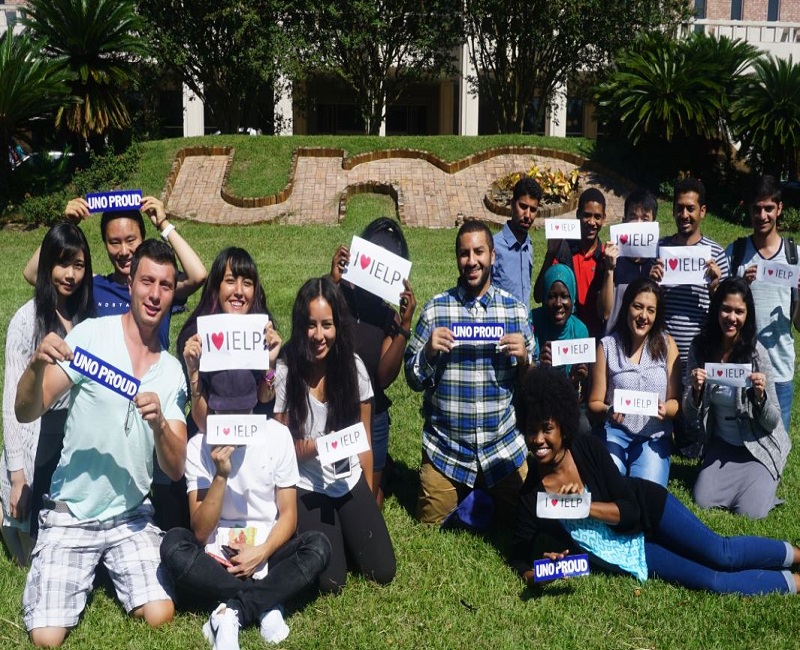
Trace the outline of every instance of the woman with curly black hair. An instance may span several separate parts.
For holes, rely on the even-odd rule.
[[[777,486],[791,448],[791,441],[783,425],[769,355],[756,338],[755,309],[750,288],[743,278],[724,279],[712,298],[705,326],[692,343],[688,356],[689,382],[684,394],[683,407],[688,418],[699,417],[705,421],[705,446],[703,464],[693,490],[694,500],[703,508],[719,507],[754,518],[763,518],[780,502],[776,498]],[[705,363],[748,364],[751,368],[748,387],[740,388],[721,385],[706,374]]]
[[[747,595],[774,593],[796,593],[800,585],[800,574],[790,572],[789,567],[800,562],[800,550],[787,542],[756,537],[721,537],[710,530],[664,487],[643,479],[621,476],[601,440],[589,435],[576,435],[578,418],[577,398],[570,382],[563,372],[545,367],[539,367],[528,372],[524,385],[525,435],[533,461],[521,493],[517,524],[510,551],[510,564],[531,587],[535,582],[532,560],[542,557],[557,561],[571,553],[589,553],[589,564],[596,569],[635,576],[641,580],[654,577],[695,589]],[[588,517],[575,519],[551,518],[546,510],[537,507],[538,494],[581,494],[590,501]]]

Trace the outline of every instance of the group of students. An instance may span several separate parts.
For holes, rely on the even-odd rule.
[[[435,297],[411,333],[417,298],[406,280],[398,311],[342,278],[351,253],[343,246],[334,253],[329,275],[309,280],[299,289],[292,311],[290,340],[283,342],[271,315],[255,262],[243,248],[221,250],[208,272],[153,197],[144,198],[140,211],[104,213],[100,230],[115,272],[93,277],[88,242],[75,222],[90,216],[85,200],[75,198],[66,208],[67,221],[50,229],[24,276],[35,285],[34,298],[13,317],[7,337],[2,468],[3,539],[17,562],[27,564],[37,541],[23,602],[30,637],[37,645],[58,645],[79,619],[97,562],[103,561],[126,609],[154,626],[172,618],[172,601],[213,610],[203,632],[215,649],[238,648],[238,628],[257,623],[265,640],[278,643],[289,633],[280,606],[304,590],[341,591],[349,566],[382,585],[394,579],[396,564],[391,540],[380,510],[390,422],[387,390],[405,362],[408,383],[427,392],[445,376],[440,359],[454,359],[450,312],[439,324]],[[599,243],[606,199],[594,188],[581,194],[578,211],[582,237],[578,242],[551,241],[537,281],[532,288],[532,246],[528,236],[542,193],[536,182],[526,178],[515,188],[510,222],[491,240],[480,227],[463,227],[455,241],[461,279],[447,300],[484,296],[486,282],[509,286],[496,296],[520,323],[499,342],[507,360],[501,375],[509,386],[524,378],[521,424],[508,419],[509,436],[523,434],[536,462],[536,473],[516,463],[512,502],[521,501],[511,563],[527,580],[537,535],[534,488],[567,493],[588,487],[595,496],[590,516],[606,527],[566,532],[572,544],[546,553],[560,558],[572,548],[588,549],[599,567],[616,567],[638,576],[652,574],[701,588],[741,592],[742,580],[718,588],[665,569],[667,552],[691,556],[697,549],[677,548],[668,539],[685,520],[712,535],[661,487],[667,482],[673,422],[682,410],[684,429],[705,422],[705,457],[694,495],[701,505],[719,505],[754,517],[768,514],[790,446],[769,359],[790,319],[788,305],[772,325],[769,352],[758,341],[751,261],[785,255],[783,239],[772,255],[781,194],[757,192],[753,205],[754,232],[739,263],[743,279],[727,279],[727,258],[715,244],[706,286],[660,287],[660,261],[619,258],[616,247]],[[217,313],[270,315],[265,337],[272,371],[201,371],[197,318]],[[447,456],[446,427],[423,445],[419,518],[442,517],[465,495],[451,486],[450,467],[468,485],[471,469]],[[108,405],[109,397],[69,366],[79,343],[93,354],[98,349],[143,382],[136,398]],[[268,446],[209,445],[204,437],[209,414],[268,414]],[[687,180],[675,189],[676,245],[710,244],[698,230],[706,208],[702,184]],[[724,569],[788,567],[800,561],[800,551],[781,542],[763,542],[764,553],[741,550],[729,567],[715,540],[714,555],[693,558]],[[369,450],[330,466],[319,461],[314,439],[360,421],[370,441]],[[594,364],[549,371],[553,341],[603,335]],[[702,364],[711,361],[753,363],[749,389],[707,388]],[[609,407],[617,387],[659,393],[659,417],[619,415]],[[397,223],[384,217],[370,224],[361,236],[407,259],[408,247]],[[203,293],[176,340],[182,373],[167,352],[170,313],[200,286]],[[618,567],[612,560],[626,554],[612,546],[615,532],[641,532],[637,565]],[[95,548],[86,560],[87,522],[120,535],[132,547]],[[648,193],[635,192],[626,201],[625,220],[654,220],[658,204]],[[768,587],[758,586],[746,592],[796,591],[795,577],[780,569]],[[82,598],[44,597],[69,579]],[[169,245],[144,237],[144,213]],[[610,455],[599,452],[591,429],[600,432]],[[139,561],[143,575],[133,578],[123,564]],[[478,463],[477,479],[493,483],[489,468]],[[524,316],[531,295],[544,304]],[[479,348],[460,347],[459,356],[482,355]],[[63,529],[74,531],[74,545],[66,544]],[[425,417],[446,403],[428,404]],[[109,406],[96,423],[90,415]],[[67,578],[52,567],[69,567]],[[700,330],[693,344],[688,329]]]
[[[551,365],[551,346],[560,340],[593,337],[597,339],[596,363],[564,366],[581,402],[580,432],[594,431],[604,442],[621,474],[644,478],[666,487],[674,447],[702,446],[702,465],[692,493],[700,507],[720,507],[755,518],[764,518],[777,503],[776,490],[791,447],[788,430],[791,411],[794,352],[791,326],[800,320],[794,288],[756,280],[757,266],[763,261],[797,264],[796,245],[778,234],[778,220],[782,207],[780,186],[770,177],[759,178],[748,202],[754,232],[724,249],[700,232],[705,212],[705,189],[699,180],[687,178],[675,186],[673,208],[677,233],[659,239],[659,246],[705,246],[710,250],[703,284],[664,285],[664,260],[621,257],[617,245],[600,243],[599,230],[605,219],[605,199],[593,188],[581,194],[577,215],[582,227],[580,241],[550,240],[534,290],[543,304],[530,312],[541,365]],[[615,413],[613,399],[615,390],[643,391],[658,394],[658,416]],[[745,364],[751,368],[746,387],[738,388],[707,381],[705,363]],[[644,191],[633,191],[625,202],[624,223],[655,221],[657,210],[656,198]],[[529,184],[522,199],[526,206],[537,203],[542,194]],[[521,218],[514,212],[509,227]]]

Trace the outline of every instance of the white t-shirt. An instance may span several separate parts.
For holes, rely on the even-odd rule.
[[[358,456],[354,455],[350,459],[351,474],[344,478],[334,478],[333,465],[322,465],[317,456],[298,461],[300,475],[299,488],[325,494],[332,497],[344,496],[355,486],[362,474]],[[326,430],[328,406],[308,394],[309,411],[304,430],[306,439],[315,439],[332,432]],[[283,413],[287,411],[286,398],[286,383],[288,368],[282,359],[276,365],[276,373],[274,384],[276,394],[274,412]],[[355,358],[358,380],[359,401],[363,402],[372,398],[373,392],[366,367],[357,354]]]
[[[268,443],[238,447],[231,456],[231,470],[224,493],[220,519],[215,530],[209,537],[206,544],[206,551],[224,558],[221,546],[237,541],[255,545],[264,543],[278,518],[276,498],[276,488],[295,487],[299,478],[294,445],[289,429],[275,420],[268,420],[267,426]],[[208,445],[204,434],[195,436],[188,442],[185,474],[188,493],[209,489],[216,471],[211,455],[212,446]],[[265,561],[254,574],[254,578],[263,578],[269,570]]]

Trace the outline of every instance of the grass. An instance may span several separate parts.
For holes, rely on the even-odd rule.
[[[800,600],[789,597],[742,598],[694,592],[657,581],[641,584],[631,578],[595,575],[528,591],[506,566],[502,557],[507,535],[499,533],[486,537],[444,532],[416,523],[412,517],[420,458],[421,396],[409,390],[401,376],[388,391],[393,400],[390,451],[400,470],[396,494],[388,499],[384,511],[399,562],[396,581],[383,588],[352,575],[342,596],[321,598],[292,606],[288,620],[292,633],[283,648],[357,648],[379,646],[394,648],[510,648],[539,646],[549,648],[795,648]],[[283,336],[288,336],[290,310],[297,289],[306,278],[327,273],[336,245],[346,242],[375,216],[393,213],[387,198],[362,195],[349,200],[347,220],[336,227],[297,227],[270,225],[231,228],[182,222],[177,226],[208,266],[222,247],[235,244],[246,247],[256,258]],[[155,648],[167,650],[207,649],[200,630],[205,616],[181,613],[171,625],[155,631],[128,619],[111,598],[102,592],[95,594],[85,617],[66,643],[68,648]],[[430,230],[406,229],[413,265],[411,279],[420,304],[455,282],[454,229]],[[800,539],[800,469],[793,453],[778,493],[788,503],[757,523],[720,512],[701,513],[702,519],[723,534],[754,534]],[[13,312],[32,294],[21,278],[22,267],[43,236],[45,230],[3,232],[3,262],[0,266],[0,331],[5,332]],[[0,647],[22,647],[27,643],[19,606],[26,573],[0,557]],[[695,468],[690,463],[675,461],[670,487],[687,504]],[[711,215],[706,218],[703,231],[725,244],[746,231]],[[99,273],[111,270],[101,244],[95,219],[84,225]],[[240,641],[244,650],[265,647],[256,630],[243,630]],[[674,232],[668,204],[659,206],[663,233]],[[535,262],[539,264],[546,248],[542,232],[534,235]],[[172,341],[184,319],[173,320]],[[795,406],[793,436],[797,438],[798,411]]]

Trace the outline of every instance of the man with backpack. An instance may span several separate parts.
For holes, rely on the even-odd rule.
[[[739,238],[726,248],[726,252],[732,273],[742,277],[750,284],[754,301],[758,341],[767,349],[775,374],[774,379],[784,425],[788,432],[791,413],[795,356],[791,325],[800,330],[800,312],[797,299],[797,287],[784,286],[765,281],[757,281],[758,265],[766,261],[798,266],[798,248],[791,238],[785,239],[778,234],[777,222],[783,208],[780,184],[771,176],[762,176],[756,183],[748,204],[753,232],[751,236]]]

